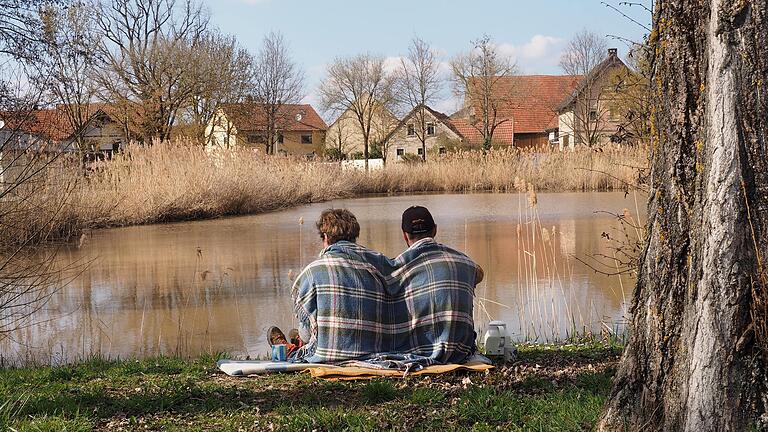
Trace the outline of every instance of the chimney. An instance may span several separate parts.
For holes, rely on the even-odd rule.
[[[617,48],[609,48],[608,51],[608,56],[611,57],[617,57]]]

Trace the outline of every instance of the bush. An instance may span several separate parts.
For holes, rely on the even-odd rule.
[[[336,148],[326,148],[324,151],[324,155],[327,160],[334,161],[339,161],[346,160],[347,156],[340,150]]]

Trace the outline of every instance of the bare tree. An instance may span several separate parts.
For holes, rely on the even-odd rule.
[[[38,11],[42,8],[63,3],[58,0],[0,0],[0,54],[16,58],[30,59],[35,57],[38,46],[41,40],[40,23]]]
[[[272,32],[265,37],[260,51],[256,59],[255,74],[252,95],[262,111],[265,119],[266,154],[274,154],[280,131],[287,127],[289,123],[295,121],[282,107],[286,104],[298,103],[303,98],[304,84],[304,73],[295,62],[291,59],[287,43],[281,34]]]
[[[632,302],[630,338],[614,378],[613,389],[600,424],[600,430],[719,431],[765,430],[768,425],[768,270],[766,258],[768,251],[768,108],[764,86],[768,79],[766,58],[768,3],[761,1],[742,3],[708,0],[694,3],[686,0],[656,0],[654,11],[654,27],[650,39],[652,57],[652,172],[648,206],[647,243],[640,260],[639,275]]]
[[[428,123],[431,117],[425,108],[437,100],[442,84],[439,68],[439,59],[428,43],[416,37],[412,42],[407,56],[402,58],[399,70],[397,72],[398,83],[397,90],[397,95],[399,102],[405,105],[409,111],[413,111],[412,119],[414,126],[414,133],[421,143],[422,149],[422,158],[426,161],[426,142],[428,135]]]
[[[83,3],[74,3],[65,8],[48,5],[40,10],[42,25],[42,54],[36,65],[37,72],[35,81],[40,87],[48,90],[58,104],[61,112],[74,135],[75,142],[79,150],[86,150],[83,137],[84,127],[95,113],[90,105],[97,91],[93,77],[93,71],[96,61],[98,41],[94,25],[93,9]]]
[[[326,148],[332,150],[332,151],[327,152],[327,155],[340,160],[345,159],[347,154],[352,146],[350,140],[353,134],[353,132],[346,121],[340,118],[331,126],[327,132],[326,139]]]
[[[465,98],[465,106],[474,112],[470,117],[470,123],[483,137],[483,149],[490,149],[496,127],[511,120],[501,116],[500,110],[507,104],[512,96],[512,89],[502,83],[517,73],[516,63],[510,58],[500,54],[488,35],[472,42],[473,48],[468,52],[454,57],[450,63],[453,74],[453,80],[454,88],[457,94]]]
[[[599,142],[603,126],[610,114],[610,107],[607,101],[609,93],[606,89],[606,83],[599,74],[594,73],[597,66],[605,60],[608,47],[605,39],[590,31],[584,30],[575,35],[569,42],[560,59],[560,66],[565,73],[580,80],[572,101],[570,100],[569,115],[563,117],[566,121],[566,125],[573,131],[575,143],[583,143],[591,146]]]
[[[175,0],[106,0],[98,5],[98,24],[103,40],[100,49],[103,72],[100,76],[99,82],[106,92],[105,99],[122,107],[126,113],[140,116],[138,123],[147,142],[156,139],[163,141],[170,138],[171,132],[180,110],[189,100],[192,95],[200,92],[200,84],[190,72],[189,62],[201,44],[209,21],[200,6],[188,0],[179,5]]]
[[[40,23],[36,8],[52,3],[41,1],[0,1],[0,53],[8,57],[0,64],[0,180],[0,340],[6,337],[14,330],[34,322],[35,315],[61,286],[61,269],[55,266],[56,250],[50,249],[41,252],[35,246],[59,233],[52,232],[53,222],[67,204],[69,196],[76,183],[76,178],[57,178],[51,168],[60,161],[57,153],[45,154],[42,150],[54,143],[44,142],[28,133],[28,125],[35,122],[35,108],[43,99],[42,91],[28,85],[31,80],[22,64],[37,59],[36,55],[30,56],[27,50],[32,43],[39,47],[41,40]]]
[[[393,75],[387,73],[384,67],[384,57],[367,54],[363,54],[350,58],[338,58],[327,68],[327,75],[319,90],[322,105],[325,110],[340,113],[349,112],[359,127],[363,137],[363,152],[366,170],[368,169],[369,149],[377,122],[388,115],[390,106],[394,103],[394,87],[395,79]]]
[[[244,48],[240,47],[234,37],[225,36],[216,31],[209,31],[202,39],[189,65],[193,80],[197,82],[199,86],[196,92],[192,93],[186,109],[195,136],[201,143],[210,144],[213,134],[206,134],[206,127],[210,124],[215,122],[215,117],[219,108],[222,103],[234,103],[241,102],[247,96],[252,84],[254,63],[253,57]]]

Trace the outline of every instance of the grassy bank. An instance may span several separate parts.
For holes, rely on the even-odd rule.
[[[494,150],[485,155],[480,152],[457,152],[420,164],[390,164],[384,169],[367,173],[356,170],[343,170],[339,164],[310,162],[284,157],[266,157],[246,148],[208,154],[201,146],[186,142],[158,144],[147,148],[134,147],[127,149],[112,160],[98,163],[85,174],[77,160],[63,158],[46,170],[42,178],[30,183],[35,192],[24,194],[26,211],[16,212],[22,217],[13,229],[2,230],[6,241],[22,240],[32,234],[63,238],[76,237],[84,229],[144,224],[259,213],[303,204],[377,193],[500,191],[585,191],[620,190],[637,183],[638,171],[635,167],[645,166],[647,149],[643,148],[607,148],[597,151],[584,148],[573,152],[550,150],[539,152],[510,149]]]
[[[137,361],[92,361],[64,367],[0,370],[0,413],[0,429],[35,430],[278,430],[282,431],[465,430],[531,430],[566,431],[590,430],[596,421],[609,390],[619,352],[619,348],[596,344],[521,347],[518,360],[485,374],[460,373],[430,378],[415,378],[343,383],[314,380],[304,374],[276,375],[244,379],[231,378],[215,371],[213,357],[190,360],[160,358]]]

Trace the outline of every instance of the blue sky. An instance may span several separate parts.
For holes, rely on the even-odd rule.
[[[242,45],[252,51],[257,51],[261,40],[269,31],[280,31],[289,42],[294,58],[305,70],[307,77],[307,102],[316,103],[315,88],[322,78],[326,64],[336,57],[368,52],[394,58],[406,52],[411,39],[416,36],[426,40],[447,59],[457,53],[468,49],[472,40],[487,34],[493,38],[500,50],[516,58],[521,74],[559,74],[558,61],[563,48],[573,34],[585,28],[601,35],[612,34],[639,41],[647,31],[603,5],[600,0],[463,0],[387,0],[383,1],[309,0],[209,0],[205,3],[211,13],[212,23],[227,33],[237,36]],[[650,23],[650,14],[638,7],[619,7],[622,11],[643,23]],[[628,50],[625,44],[609,39],[609,45],[619,48],[622,55]],[[452,101],[446,100],[439,107],[450,112]],[[619,0],[607,1],[618,7]]]

